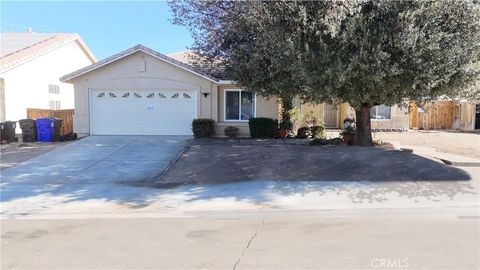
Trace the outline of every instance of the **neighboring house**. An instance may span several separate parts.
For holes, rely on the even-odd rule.
[[[67,33],[35,33],[29,31],[21,33],[14,32],[1,34],[0,81],[0,121],[10,120],[17,121],[27,117],[27,108],[48,109],[74,109],[74,99],[73,86],[59,81],[59,77],[65,74],[94,63],[96,59],[82,40],[79,35]],[[17,132],[21,131],[17,127]]]
[[[407,130],[409,127],[409,120],[408,109],[397,105],[391,106],[379,105],[381,106],[376,106],[371,109],[371,127],[375,130],[398,130],[396,131]],[[313,111],[317,117],[319,121],[324,123],[325,127],[330,128],[343,128],[343,120],[346,118],[355,118],[355,110],[346,103],[335,105],[324,103],[318,104],[316,105],[307,103],[299,105],[301,113],[305,113],[309,111]]]

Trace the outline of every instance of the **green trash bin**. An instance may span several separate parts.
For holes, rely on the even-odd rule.
[[[35,120],[31,119],[21,119],[23,120],[19,120],[19,125],[22,130],[22,141],[25,142],[36,142],[37,140],[37,131],[36,124]]]
[[[58,118],[52,118],[54,125],[54,140],[52,141],[59,141],[61,134],[61,129],[63,120]]]
[[[8,143],[16,142],[17,140],[15,136],[16,122],[17,121],[6,121],[0,124],[1,131],[1,141],[5,141]]]

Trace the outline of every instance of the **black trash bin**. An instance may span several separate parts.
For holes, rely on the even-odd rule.
[[[5,124],[4,122],[0,122],[0,142],[3,142],[5,135],[4,128]]]
[[[52,118],[54,126],[54,141],[59,141],[61,134],[61,129],[63,120],[58,118]]]
[[[1,130],[1,141],[5,141],[8,143],[15,142],[16,140],[15,133],[16,125],[16,121],[6,121],[0,124],[2,125],[0,126]]]
[[[25,142],[36,142],[37,140],[37,131],[36,124],[35,120],[31,119],[21,119],[23,120],[19,120],[19,124],[21,129],[22,129],[22,141]]]

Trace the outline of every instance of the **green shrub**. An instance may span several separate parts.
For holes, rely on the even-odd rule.
[[[303,120],[305,124],[309,126],[317,124],[317,119],[315,113],[316,112],[311,111],[307,111],[303,116]]]
[[[356,134],[356,128],[353,126],[349,126],[343,130],[340,134],[342,135],[349,134]]]
[[[313,126],[310,128],[311,134],[311,136],[314,138],[324,138],[325,136],[325,130],[324,126]]]
[[[338,145],[342,143],[342,139],[341,137],[337,137],[335,138],[328,139],[320,138],[316,138],[310,141],[309,144],[310,145]]]
[[[227,137],[232,138],[236,138],[238,135],[239,128],[233,126],[229,126],[224,129],[224,133]]]
[[[192,122],[192,130],[195,138],[201,138],[210,137],[214,135],[215,131],[215,125],[214,120],[210,119],[194,119]]]
[[[302,127],[298,129],[297,133],[296,138],[301,139],[306,139],[310,137],[311,133],[310,129],[307,127]]]
[[[278,121],[270,118],[265,118],[259,117],[261,118],[251,118],[249,121],[250,136],[253,138],[274,138],[277,134],[278,125]]]

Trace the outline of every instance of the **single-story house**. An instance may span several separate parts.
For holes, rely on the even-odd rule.
[[[141,45],[138,45],[61,77],[61,81],[74,84],[75,100],[74,131],[80,135],[192,135],[191,124],[194,118],[209,118],[215,120],[217,134],[223,135],[223,129],[228,126],[238,126],[242,135],[249,135],[248,118],[253,117],[278,118],[278,101],[274,98],[269,99],[254,95],[231,81],[220,80],[191,66]]]
[[[252,117],[266,117],[279,119],[279,100],[275,98],[268,98],[256,95],[231,81],[207,73],[191,64],[189,52],[176,53],[166,56],[140,44],[105,59],[63,76],[60,81],[74,84],[75,100],[74,131],[80,135],[192,135],[191,124],[194,118],[212,118],[216,124],[216,134],[222,137],[224,128],[228,126],[237,126],[241,136],[249,136],[248,119]],[[377,106],[372,109],[372,129],[386,129],[405,130],[409,128],[408,109],[397,106]],[[355,114],[348,104],[332,105],[325,103],[321,104],[297,104],[302,113],[313,111],[320,122],[324,122],[326,127],[341,128],[345,117],[353,117]]]
[[[74,108],[74,90],[71,84],[61,82],[58,77],[93,63],[97,60],[78,34],[66,33],[35,33],[30,29],[25,32],[11,32],[1,33],[0,78],[0,121],[10,120],[16,121],[27,118],[27,108],[46,109],[54,110]],[[20,132],[19,127],[16,132]]]

